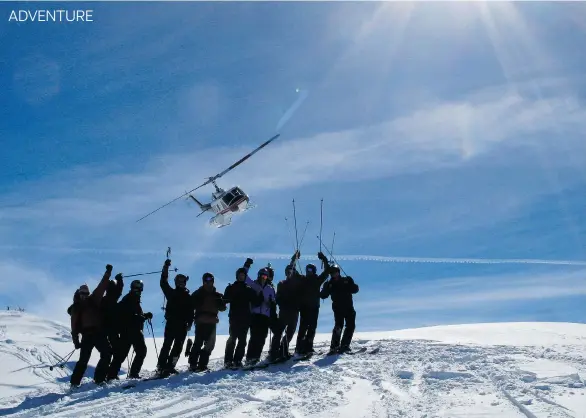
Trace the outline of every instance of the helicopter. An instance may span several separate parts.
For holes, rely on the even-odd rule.
[[[135,222],[138,222],[170,204],[186,196],[198,205],[201,211],[196,217],[198,217],[204,213],[210,211],[216,214],[208,221],[208,226],[220,228],[230,225],[234,214],[242,213],[256,206],[251,204],[249,196],[238,186],[233,186],[226,191],[217,185],[216,180],[224,175],[245,161],[261,149],[280,136],[280,134],[276,134],[251,152],[220,173],[208,178],[204,183],[165,204],[139,219]],[[212,194],[212,200],[208,203],[203,203],[193,196],[192,192],[210,183],[214,185],[215,190]]]

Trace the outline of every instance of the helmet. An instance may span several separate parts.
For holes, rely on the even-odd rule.
[[[214,282],[215,279],[213,274],[208,272],[207,272],[202,275],[202,280],[205,284],[205,282]]]
[[[311,274],[315,274],[317,270],[316,266],[315,265],[310,263],[311,264],[307,264],[306,269],[306,274],[313,273]]]
[[[269,270],[266,268],[262,268],[258,271],[257,278],[259,278],[264,275],[265,277],[266,275],[268,279],[270,276]]]
[[[285,269],[285,272],[286,276],[290,276],[292,274],[297,272],[296,268],[293,266],[287,265]]]
[[[189,279],[189,277],[182,274],[177,274],[174,280],[176,288],[177,287],[186,287],[186,284]]]
[[[338,265],[337,264],[333,264],[330,268],[332,273],[335,272],[340,273],[340,269]]]
[[[131,291],[136,292],[142,292],[144,288],[144,286],[142,280],[140,280],[136,279],[138,280],[133,280],[130,285],[130,287]]]
[[[86,298],[89,297],[90,293],[89,289],[87,285],[88,284],[83,284],[76,290],[74,294],[73,301],[74,303],[78,301]]]
[[[271,266],[269,262],[269,265],[266,267],[264,268],[268,271],[269,275],[269,278],[272,280],[274,277],[274,270]]]

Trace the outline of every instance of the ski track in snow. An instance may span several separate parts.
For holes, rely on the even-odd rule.
[[[84,388],[42,405],[7,414],[0,408],[0,415],[14,417],[52,416],[57,417],[109,417],[132,416],[164,417],[243,416],[282,417],[461,417],[482,416],[505,417],[583,417],[584,413],[561,404],[555,399],[572,393],[582,398],[585,393],[582,380],[571,368],[584,366],[584,354],[569,354],[574,350],[543,350],[537,347],[479,346],[445,344],[419,340],[360,340],[361,345],[380,350],[375,354],[364,353],[353,356],[317,357],[305,362],[287,363],[249,372],[220,370],[205,375],[185,373],[163,380],[138,382],[137,386],[123,391],[120,387],[128,382],[123,379],[106,388]],[[523,366],[539,367],[540,362],[561,363],[557,365],[568,368],[568,374],[541,378]],[[221,367],[221,359],[211,361],[212,368]]]
[[[21,385],[28,390],[25,395],[12,395],[10,390],[0,394],[0,416],[13,417],[227,417],[307,418],[326,417],[388,417],[415,418],[454,417],[586,418],[586,390],[582,376],[586,373],[586,330],[579,324],[491,324],[438,327],[397,332],[393,338],[372,333],[356,333],[353,348],[368,347],[367,353],[327,357],[316,356],[308,361],[290,362],[252,371],[220,370],[222,358],[215,358],[209,363],[214,372],[207,374],[181,373],[168,379],[138,382],[134,388],[122,389],[128,382],[124,377],[103,388],[93,385],[89,369],[82,387],[72,392],[68,391],[68,377],[77,356],[73,357],[66,368],[49,371],[47,364],[54,364],[71,344],[52,349],[67,339],[61,326],[41,319],[33,321],[23,318],[21,323],[8,329],[0,343],[0,355],[5,378],[0,388]],[[327,342],[323,340],[315,344],[318,351],[327,351]],[[485,335],[484,342],[472,342],[481,339],[478,335]],[[488,342],[507,341],[500,346]],[[0,323],[10,317],[0,315]]]

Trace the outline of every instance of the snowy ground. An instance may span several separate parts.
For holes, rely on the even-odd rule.
[[[72,347],[67,327],[25,314],[0,312],[0,416],[29,417],[47,416],[64,417],[193,417],[210,416],[233,417],[490,417],[586,417],[586,391],[583,380],[586,373],[586,325],[558,323],[518,323],[445,326],[378,333],[356,333],[354,348],[365,346],[378,353],[314,358],[311,362],[278,365],[252,372],[216,371],[206,375],[181,374],[167,380],[143,382],[134,388],[122,390],[124,379],[107,388],[97,388],[91,383],[71,395],[65,395],[69,373],[78,355],[72,358],[65,369],[49,370],[48,365],[56,362],[58,355],[68,354]],[[220,367],[226,337],[218,337],[211,366]],[[151,337],[145,369],[153,369],[157,357]],[[330,335],[320,335],[318,347],[327,345]],[[186,359],[182,356],[181,367],[185,369]]]

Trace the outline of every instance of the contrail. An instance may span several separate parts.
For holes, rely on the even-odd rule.
[[[282,127],[287,123],[294,113],[308,96],[308,91],[298,89],[296,93],[299,93],[299,97],[297,99],[285,113],[281,118],[277,124],[276,131],[279,132]]]
[[[370,255],[346,255],[336,255],[336,260],[345,261],[396,263],[428,263],[451,264],[528,264],[561,265],[586,266],[586,260],[519,259],[514,258],[510,259],[502,258],[497,259],[487,258],[449,258],[384,256]],[[137,249],[86,248],[38,246],[11,246],[3,245],[0,249],[7,250],[33,250],[63,253],[82,253],[140,255],[158,255],[162,254],[161,250]],[[260,252],[218,252],[174,251],[175,255],[187,256],[203,258],[220,258],[224,259],[243,258],[282,259],[289,260],[292,254],[284,253]],[[302,255],[300,259],[309,260],[318,260],[314,255],[306,256]]]

